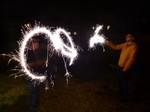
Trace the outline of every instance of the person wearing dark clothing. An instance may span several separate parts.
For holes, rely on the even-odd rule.
[[[117,69],[117,78],[119,89],[119,93],[118,91],[119,94],[124,96],[124,100],[127,100],[128,94],[128,71],[123,71],[123,67],[118,66]]]
[[[49,52],[51,52],[49,47],[46,47],[48,46],[44,44],[39,42],[39,39],[35,38],[29,46],[28,55],[27,61],[28,65],[32,72],[39,74],[46,74],[47,78],[48,81],[50,79],[51,81],[54,80],[54,73],[55,75],[54,69],[55,71],[54,67],[54,64],[52,60],[48,61],[48,58],[47,58],[49,54]],[[29,94],[29,106],[30,112],[36,112],[36,107],[40,104],[37,101],[39,94],[40,87],[40,83],[34,83],[34,81],[30,80],[32,81],[29,81],[28,85],[30,93]]]

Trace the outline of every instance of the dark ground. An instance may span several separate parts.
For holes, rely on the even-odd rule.
[[[136,70],[130,74],[130,83],[129,81],[130,89],[130,93],[129,102],[125,103],[120,103],[119,100],[120,95],[119,97],[116,93],[117,91],[117,86],[115,78],[115,70],[112,69],[108,67],[109,70],[102,74],[100,74],[95,78],[89,74],[87,73],[78,75],[78,78],[72,78],[70,79],[69,84],[67,89],[65,78],[61,77],[62,76],[57,76],[55,80],[55,84],[54,88],[49,90],[46,93],[44,89],[44,84],[42,84],[41,92],[39,100],[41,104],[38,108],[37,107],[38,112],[148,112],[150,111],[149,104],[150,97],[149,96],[150,93],[149,88],[150,84],[149,83],[148,77],[146,78],[141,76]],[[3,112],[27,112],[28,99],[27,94],[25,90],[26,81],[23,77],[15,79],[12,78],[5,74],[1,74],[0,83],[1,83],[0,94],[0,111]],[[75,74],[73,75],[76,77]]]

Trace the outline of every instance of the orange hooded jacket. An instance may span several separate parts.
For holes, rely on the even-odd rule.
[[[127,42],[126,42],[122,44],[116,45],[112,44],[114,43],[108,42],[108,45],[113,49],[117,50],[121,50],[121,52],[118,64],[119,66],[125,68],[123,69],[128,70],[134,62],[136,58],[137,50],[138,48],[136,43],[134,42],[132,42],[129,46]]]

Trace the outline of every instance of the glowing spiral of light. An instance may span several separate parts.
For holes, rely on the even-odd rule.
[[[25,54],[27,47],[28,49],[28,44],[32,37],[35,36],[42,34],[45,34],[47,39],[49,39],[53,48],[58,54],[62,54],[62,56],[68,58],[70,61],[69,65],[73,64],[73,62],[77,56],[78,54],[74,44],[71,37],[68,35],[67,31],[61,28],[59,28],[54,31],[52,31],[48,28],[43,26],[37,25],[36,24],[33,28],[26,26],[27,29],[28,30],[23,33],[23,37],[19,44],[19,51],[17,55],[6,55],[8,56],[15,60],[19,62],[22,69],[20,70],[23,72],[31,79],[33,80],[37,80],[41,82],[43,82],[46,78],[47,77],[43,74],[41,74],[33,73],[30,69],[28,65],[27,61],[26,52]],[[67,38],[67,42],[69,43],[65,43],[62,38],[61,34],[62,34]],[[64,60],[66,70],[66,74],[70,75],[69,74],[66,65],[65,61]],[[66,45],[67,44],[69,45]]]
[[[54,40],[58,42],[59,43],[53,43],[58,45],[55,46],[56,50],[59,49],[61,52],[63,56],[70,58],[70,62],[69,65],[73,65],[72,64],[74,60],[77,56],[77,49],[76,51],[75,46],[72,40],[72,39],[67,32],[63,29],[60,28],[55,31],[55,37],[57,38],[54,38],[58,40]],[[60,34],[64,34],[67,38],[69,42],[68,44],[70,44],[70,46],[66,45],[63,41],[63,40],[60,35]],[[59,48],[58,46],[59,44]]]

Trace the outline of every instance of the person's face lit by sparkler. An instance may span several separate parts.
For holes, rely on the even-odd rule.
[[[134,36],[131,34],[127,34],[125,39],[127,43],[128,42],[132,42],[134,40]]]
[[[30,49],[34,50],[38,48],[39,48],[39,40],[40,39],[36,38],[32,40],[32,42],[29,47]]]

